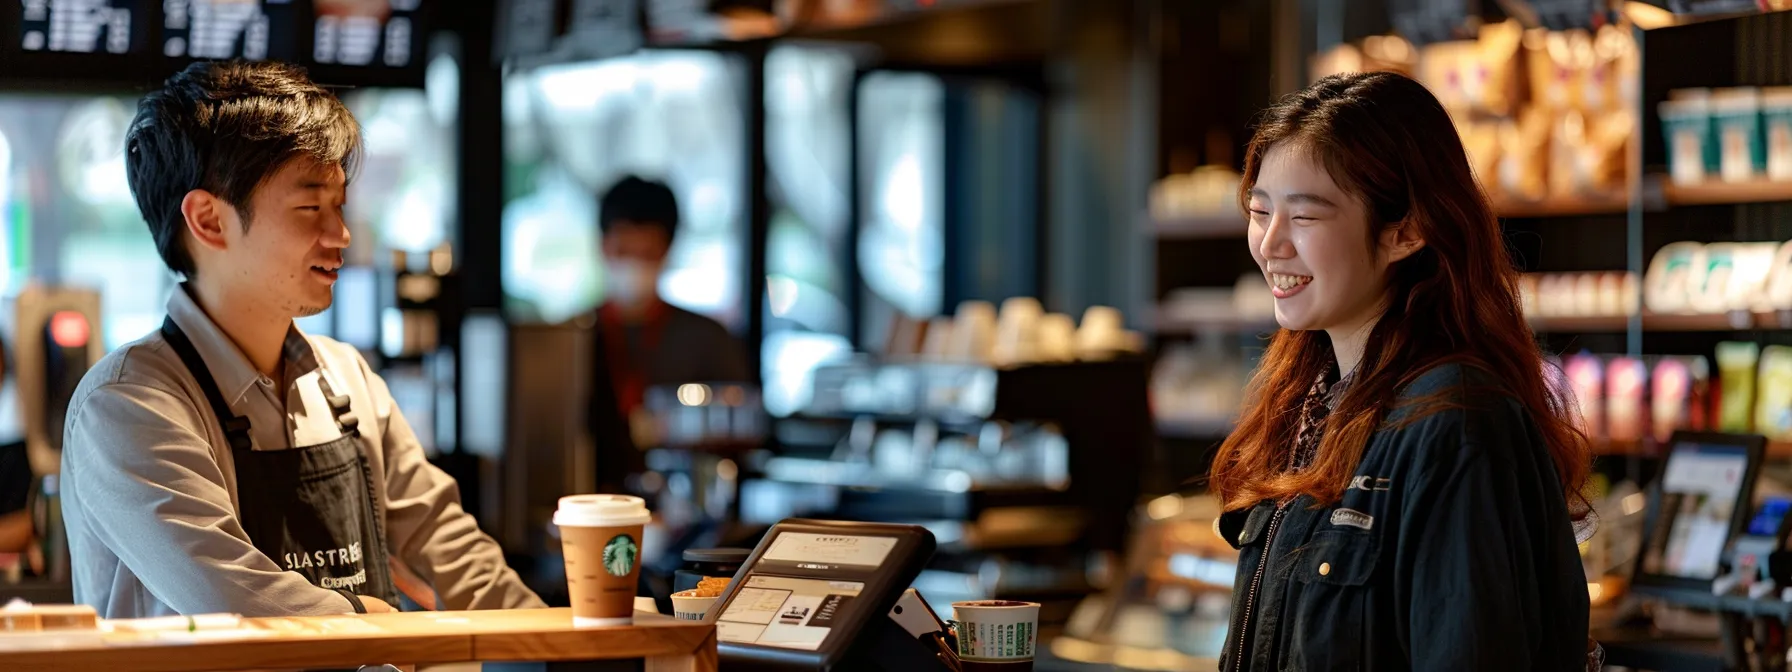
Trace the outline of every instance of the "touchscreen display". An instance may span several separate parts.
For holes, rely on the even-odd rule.
[[[1723,550],[1728,540],[1735,509],[1739,504],[1748,462],[1747,448],[1740,446],[1688,443],[1675,444],[1662,476],[1661,506],[1644,560],[1644,570],[1648,574],[1707,580],[1716,578]]]
[[[858,568],[875,568],[881,566],[897,542],[896,538],[852,535],[832,535],[786,532],[777,536],[770,547],[762,556],[761,562],[797,564],[802,569],[826,569],[842,566]]]
[[[725,642],[814,651],[819,649],[833,628],[848,614],[854,600],[865,587],[861,582],[756,575],[750,575],[717,620],[718,640]],[[786,532],[780,539],[794,536]]]

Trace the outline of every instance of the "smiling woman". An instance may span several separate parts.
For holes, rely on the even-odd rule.
[[[1330,76],[1270,108],[1248,150],[1240,197],[1250,210],[1249,249],[1271,288],[1280,325],[1251,384],[1240,421],[1215,458],[1210,484],[1228,510],[1219,523],[1223,536],[1241,551],[1232,627],[1224,658],[1224,670],[1320,669],[1581,670],[1586,664],[1588,597],[1578,556],[1574,521],[1588,517],[1578,490],[1589,469],[1585,439],[1568,419],[1566,400],[1543,381],[1543,359],[1520,312],[1514,267],[1447,113],[1424,87],[1396,74],[1376,73]]]

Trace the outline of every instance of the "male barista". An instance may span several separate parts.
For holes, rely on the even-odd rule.
[[[446,609],[543,607],[505,564],[500,548],[460,506],[455,481],[430,464],[383,381],[350,346],[298,331],[293,319],[327,310],[350,236],[343,217],[346,181],[360,147],[359,127],[342,103],[295,68],[280,63],[195,63],[143,99],[128,132],[125,150],[129,184],[163,261],[186,280],[167,301],[168,316],[159,330],[107,356],[88,372],[70,402],[61,470],[75,597],[110,618],[231,611],[251,616],[317,615],[390,611],[398,598],[395,575],[420,577]]]

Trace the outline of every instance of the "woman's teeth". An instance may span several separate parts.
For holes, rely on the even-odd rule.
[[[1270,278],[1271,284],[1278,289],[1287,290],[1312,282],[1312,276],[1303,276],[1279,274],[1271,273]]]

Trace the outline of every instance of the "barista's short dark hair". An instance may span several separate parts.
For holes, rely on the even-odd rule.
[[[196,269],[181,235],[186,226],[180,203],[194,188],[207,190],[235,207],[246,229],[252,216],[250,205],[254,190],[295,157],[306,156],[326,164],[339,164],[352,175],[361,150],[360,127],[343,103],[331,92],[311,81],[302,68],[276,62],[196,62],[167,80],[162,88],[146,95],[139,104],[125,141],[127,180],[163,260],[171,270],[191,277]]]
[[[671,189],[662,182],[652,181],[631,175],[622,179],[609,188],[601,198],[599,218],[600,232],[608,233],[615,222],[627,221],[640,225],[658,226],[666,230],[668,241],[675,236],[679,222],[679,210],[676,199]]]

